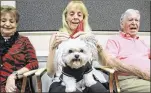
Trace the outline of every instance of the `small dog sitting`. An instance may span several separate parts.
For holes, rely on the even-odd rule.
[[[92,71],[93,71],[91,63],[92,59],[92,55],[93,55],[87,44],[84,40],[81,40],[77,38],[78,39],[70,39],[61,43],[58,48],[58,51],[56,52],[56,56],[55,58],[57,62],[54,62],[62,65],[62,78],[61,78],[64,83],[66,87],[65,92],[72,92],[76,91],[77,83],[78,82],[81,80],[83,80],[85,86],[89,87],[97,83],[94,79]]]

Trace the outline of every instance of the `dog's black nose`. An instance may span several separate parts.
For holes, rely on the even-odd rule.
[[[75,55],[76,60],[78,57],[79,59],[79,55]]]

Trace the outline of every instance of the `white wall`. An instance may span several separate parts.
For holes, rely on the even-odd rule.
[[[3,0],[2,2],[1,0],[1,5],[9,5],[15,7],[16,7],[16,1],[10,1],[12,0],[8,1]]]
[[[35,48],[36,50],[37,56],[47,56],[48,55],[49,45],[49,41],[52,34],[52,33],[56,33],[54,32],[21,32],[19,33],[25,36],[29,37],[29,38],[31,42]],[[114,32],[95,32],[93,33],[97,35],[96,36],[101,44],[104,46],[105,46],[107,39],[112,35],[117,34]],[[46,72],[42,77],[41,79],[42,81],[42,92],[48,92],[49,88],[49,87],[51,83],[51,78],[47,76]],[[142,36],[140,37],[146,40],[145,41],[149,44],[150,44],[150,37],[149,33],[138,33]],[[40,62],[39,61],[39,65],[40,69],[42,67],[46,67],[46,62]],[[35,79],[33,79],[34,81],[32,82],[36,83]],[[37,92],[37,87],[35,86],[34,86],[36,90]],[[39,58],[41,57],[37,57]],[[46,61],[46,59],[44,60]],[[49,80],[50,82],[48,82]]]
[[[29,38],[31,42],[35,48],[36,50],[37,56],[46,56],[48,55],[49,45],[49,41],[52,34],[52,33],[56,33],[54,32],[21,32],[19,33],[25,36],[29,37]],[[108,38],[112,35],[114,35],[118,33],[116,32],[92,32],[95,34],[99,41],[103,46],[104,47]],[[144,39],[147,44],[150,45],[150,33],[148,32],[141,32],[139,33],[140,37],[140,38]]]

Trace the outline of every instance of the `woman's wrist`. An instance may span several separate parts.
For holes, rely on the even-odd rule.
[[[14,78],[14,79],[18,79],[18,73],[19,72],[15,71],[11,74]]]
[[[10,78],[16,80],[17,78],[15,74],[11,74],[8,78]]]
[[[51,50],[55,50],[56,48],[56,46],[52,45],[50,47]]]

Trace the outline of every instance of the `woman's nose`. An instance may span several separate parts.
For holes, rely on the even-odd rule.
[[[10,27],[10,25],[11,25],[9,21],[6,21],[4,25],[4,27]]]
[[[74,17],[74,19],[78,19],[78,15],[75,14]]]

